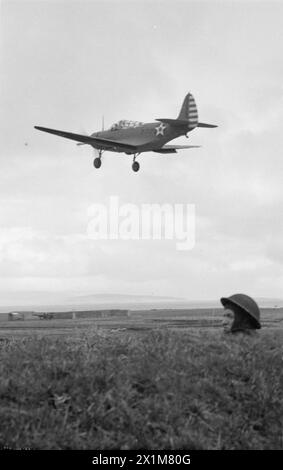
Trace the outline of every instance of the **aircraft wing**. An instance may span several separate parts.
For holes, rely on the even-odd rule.
[[[169,145],[165,145],[159,149],[153,150],[154,152],[161,153],[177,153],[177,150],[182,149],[194,148],[198,148],[201,146],[193,145],[173,145],[167,144]]]
[[[105,147],[113,149],[130,150],[134,151],[137,147],[130,144],[117,141],[95,137],[77,134],[64,131],[47,128],[38,126],[34,126],[35,129],[52,134],[86,144],[98,146],[101,145],[104,149]]]

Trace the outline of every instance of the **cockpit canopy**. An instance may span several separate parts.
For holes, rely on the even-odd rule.
[[[143,125],[143,122],[127,120],[121,120],[111,126],[110,130],[113,131],[122,129],[139,127],[139,126]]]

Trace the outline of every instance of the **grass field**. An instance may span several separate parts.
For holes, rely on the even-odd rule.
[[[46,449],[283,449],[283,329],[281,309],[262,311],[263,329],[254,336],[239,336],[223,335],[221,329],[221,310],[166,311],[135,312],[128,318],[111,319],[43,320],[0,322],[0,447]]]

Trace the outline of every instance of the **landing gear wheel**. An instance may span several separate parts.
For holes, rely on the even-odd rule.
[[[134,172],[135,172],[139,171],[140,167],[140,164],[136,161],[134,161],[132,165],[132,168]]]
[[[95,158],[93,163],[94,167],[98,169],[99,168],[101,167],[101,159],[99,158]]]

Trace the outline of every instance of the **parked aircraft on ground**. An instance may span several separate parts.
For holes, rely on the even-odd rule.
[[[33,313],[33,316],[36,316],[41,319],[46,319],[50,320],[54,318],[54,314],[50,312],[45,312],[41,313]]]

